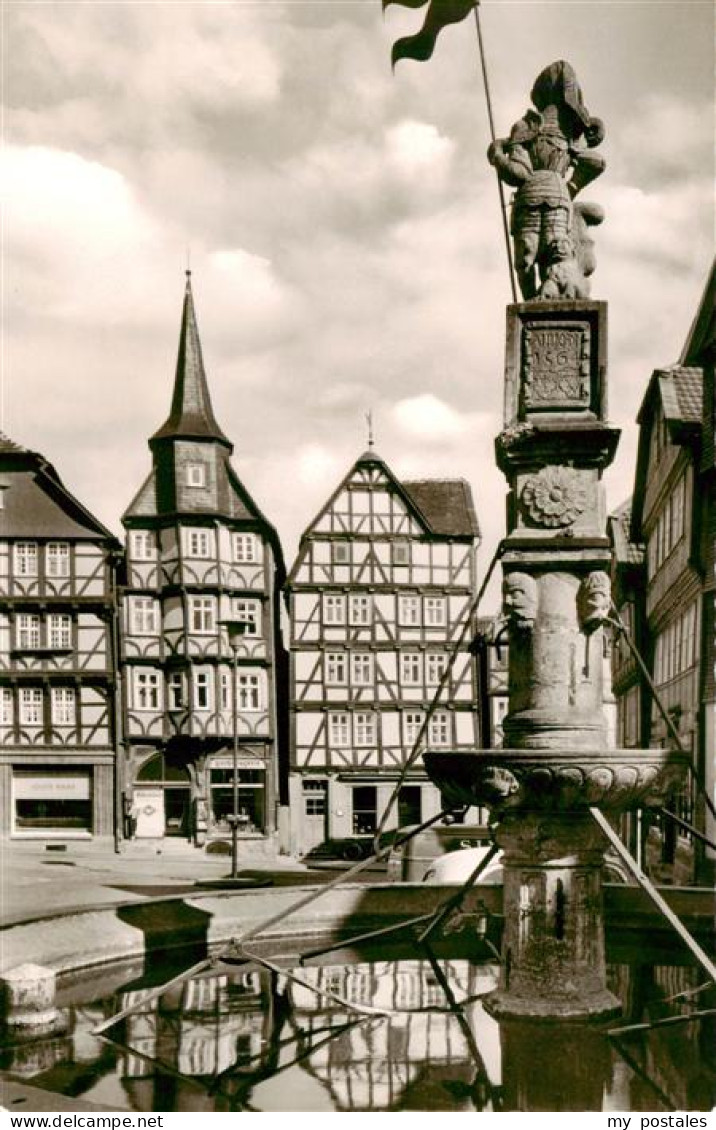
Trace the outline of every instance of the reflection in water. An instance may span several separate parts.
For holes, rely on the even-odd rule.
[[[411,960],[306,967],[296,971],[305,984],[255,965],[191,979],[145,1005],[136,984],[106,1000],[73,1009],[73,1030],[67,1036],[3,1051],[0,1066],[13,1075],[47,1089],[137,1111],[191,1111],[608,1110],[710,1110],[716,1095],[713,1015],[650,1029],[644,1025],[714,1007],[713,988],[696,992],[700,972],[684,967],[624,965],[610,969],[610,987],[623,1001],[625,1018],[611,1025],[625,1030],[611,1038],[594,1026],[508,1021],[499,1026],[481,1007],[479,997],[495,985],[497,966],[442,959],[437,970],[429,961]],[[108,1032],[111,1041],[90,1035],[95,1023],[132,1004],[138,1008]],[[449,1009],[440,981],[443,976],[463,1010],[468,1032]],[[359,1006],[385,1009],[386,1016],[364,1015],[321,994],[323,990]]]

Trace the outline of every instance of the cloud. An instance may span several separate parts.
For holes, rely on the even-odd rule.
[[[399,429],[409,436],[421,439],[430,443],[441,443],[464,433],[469,425],[465,416],[457,412],[448,404],[431,393],[423,393],[413,397],[400,401],[394,406],[393,413]]]

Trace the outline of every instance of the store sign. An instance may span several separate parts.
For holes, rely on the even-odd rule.
[[[255,758],[245,758],[239,757],[237,761],[237,769],[253,769],[266,770],[266,762]],[[234,760],[230,757],[214,757],[211,762],[211,769],[233,769]]]
[[[89,773],[65,774],[52,775],[42,774],[16,774],[14,778],[14,794],[16,799],[69,800],[89,800],[91,795]]]

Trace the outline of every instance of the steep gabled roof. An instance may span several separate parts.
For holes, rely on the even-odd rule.
[[[204,365],[193,300],[190,272],[187,273],[176,373],[170,415],[162,426],[150,439],[150,446],[157,441],[179,438],[217,441],[232,451],[232,445],[220,428],[213,412]]]
[[[4,434],[0,432],[0,485],[3,489],[3,505],[0,514],[0,529],[4,537],[39,538],[94,538],[111,541],[113,548],[121,548],[115,536],[80,503],[63,484],[54,466],[40,454],[18,445]]]
[[[630,497],[609,516],[608,523],[614,554],[617,564],[639,566],[644,562],[645,551],[643,544],[632,540],[630,534],[632,502]]]
[[[480,529],[469,484],[463,479],[426,480],[403,480],[402,485],[424,516],[432,532],[441,536],[466,537],[464,536],[480,537]]]

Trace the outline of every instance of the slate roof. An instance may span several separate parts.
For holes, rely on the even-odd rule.
[[[614,552],[618,564],[641,565],[644,559],[644,545],[631,540],[630,535],[632,502],[631,497],[609,516],[609,524]]]
[[[439,536],[480,537],[480,529],[469,484],[463,479],[439,480],[402,480],[401,484],[407,494],[413,501],[427,522],[432,532]]]
[[[665,419],[684,423],[701,423],[703,407],[703,372],[700,367],[688,366],[675,366],[667,370],[659,371],[658,379]]]
[[[192,294],[190,272],[187,272],[175,381],[170,415],[160,429],[151,437],[150,442],[164,439],[181,438],[204,439],[218,441],[232,450],[232,445],[220,428],[213,411],[205,371]]]

